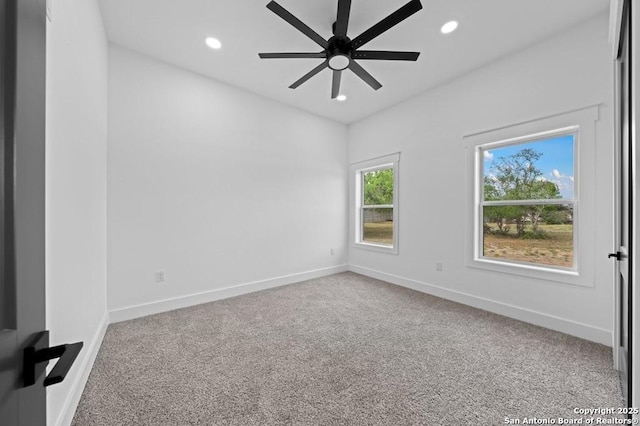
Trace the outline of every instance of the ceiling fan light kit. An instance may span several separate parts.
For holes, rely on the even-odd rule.
[[[336,54],[328,59],[328,65],[332,70],[337,71],[341,71],[349,67],[350,62],[350,58],[346,55],[340,54]]]
[[[333,36],[326,40],[312,29],[273,0],[268,3],[267,8],[304,34],[324,49],[320,52],[296,53],[292,52],[278,53],[259,53],[259,57],[263,59],[288,58],[317,58],[325,60],[288,87],[294,89],[328,67],[333,73],[331,95],[332,100],[337,98],[340,93],[340,84],[342,71],[349,69],[372,88],[377,91],[382,85],[355,60],[387,60],[416,61],[420,52],[383,51],[377,50],[366,51],[358,49],[365,44],[422,9],[421,0],[412,0],[353,39],[346,37],[351,6],[351,0],[339,0],[336,20],[333,26]]]

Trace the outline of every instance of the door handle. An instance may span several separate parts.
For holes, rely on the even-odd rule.
[[[24,366],[23,377],[24,387],[33,385],[44,371],[49,361],[53,359],[59,358],[54,367],[44,380],[43,386],[47,386],[58,383],[63,381],[83,346],[83,342],[79,342],[71,344],[65,344],[53,347],[49,347],[49,331],[44,331],[37,334],[34,343],[24,349]]]
[[[618,251],[617,252],[608,254],[608,258],[614,258],[618,261],[622,260],[623,255],[622,252]]]

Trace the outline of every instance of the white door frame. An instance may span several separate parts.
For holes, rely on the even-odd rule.
[[[636,148],[639,142],[638,137],[638,126],[640,122],[638,111],[638,100],[640,96],[638,71],[640,67],[638,52],[640,52],[640,3],[635,0],[631,0],[632,5],[630,19],[630,32],[631,66],[632,72],[630,76],[632,90],[630,94],[631,111],[630,122],[631,166],[631,174],[634,185],[632,196],[632,203],[634,212],[638,212],[638,190],[640,183],[640,177],[638,176],[639,152]],[[632,348],[639,348],[638,336],[636,330],[640,329],[640,291],[636,291],[636,286],[638,269],[637,265],[640,260],[637,250],[632,245],[632,278],[629,284],[632,292],[632,321],[631,330],[632,342],[631,365],[632,389],[640,389],[640,377],[634,367],[640,366],[640,358],[637,351]],[[632,230],[632,239],[634,246],[640,235],[637,224],[636,215],[630,218]],[[639,392],[632,392],[631,407],[640,407]]]
[[[621,91],[621,82],[620,80],[621,68],[618,58],[621,44],[622,31],[623,8],[624,0],[612,0],[610,14],[610,39],[612,47],[612,53],[614,68],[614,155],[614,174],[613,193],[615,194],[614,221],[613,234],[615,237],[615,246],[614,250],[619,250],[621,229],[620,219],[621,215],[620,204],[621,170],[620,169],[621,151],[620,128],[619,130],[621,112],[619,95]],[[616,370],[621,370],[621,358],[622,354],[620,336],[621,332],[619,319],[621,314],[621,298],[619,282],[620,270],[620,266],[619,262],[615,262],[614,271],[615,276],[614,285],[614,289],[613,344],[613,363]]]

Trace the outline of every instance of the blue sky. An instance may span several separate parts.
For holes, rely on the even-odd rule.
[[[520,144],[500,147],[484,151],[484,176],[492,175],[492,163],[502,157],[507,157],[523,149],[530,148],[543,154],[535,164],[535,167],[543,172],[543,178],[557,184],[563,197],[566,198],[573,198],[574,192],[574,135],[567,135]]]

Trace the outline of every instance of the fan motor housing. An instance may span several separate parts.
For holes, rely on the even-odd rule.
[[[351,40],[347,37],[332,36],[328,41],[328,46],[326,50],[329,68],[333,70],[340,71],[348,68],[351,61],[351,51],[352,53]]]

